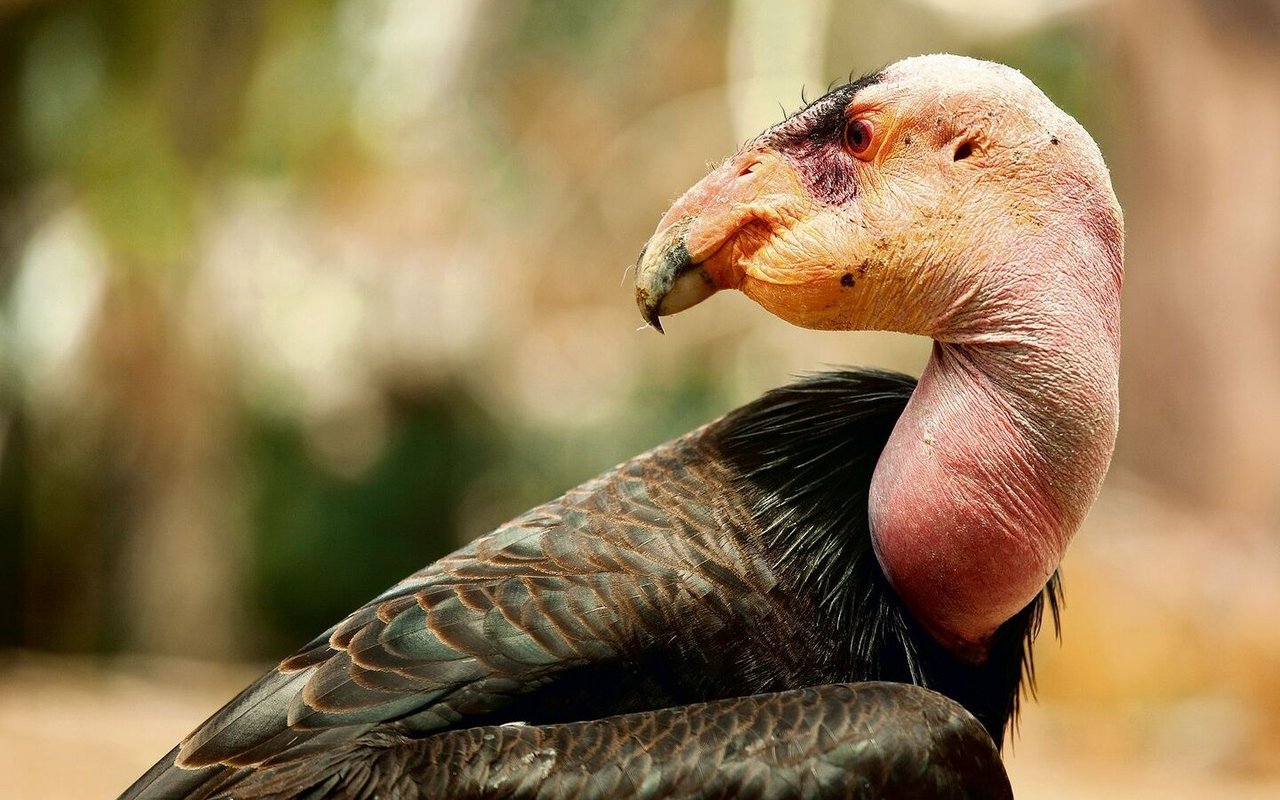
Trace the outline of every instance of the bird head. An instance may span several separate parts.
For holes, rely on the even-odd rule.
[[[747,144],[688,191],[665,214],[637,264],[636,300],[645,319],[660,330],[660,317],[686,309],[722,289],[738,289],[772,313],[796,325],[813,329],[890,330],[951,340],[992,328],[974,315],[1043,276],[1051,261],[1032,251],[1096,243],[1110,252],[1088,264],[1097,274],[1079,276],[1100,293],[1120,284],[1121,213],[1097,147],[1084,129],[1015,69],[949,54],[910,58],[832,91]]]

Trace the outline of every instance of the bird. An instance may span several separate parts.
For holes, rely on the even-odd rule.
[[[998,752],[1032,674],[1031,647],[1046,613],[1058,624],[1061,558],[1101,488],[1118,432],[1119,306],[1123,274],[1123,216],[1098,146],[1084,129],[1018,70],[953,54],[911,57],[833,89],[743,145],[671,205],[636,261],[635,302],[651,327],[723,290],[738,290],[778,318],[814,330],[886,330],[932,337],[932,354],[919,379],[865,368],[833,370],[802,378],[576,487],[407,577],[279,663],[206,721],[125,791],[121,798],[712,797],[1012,797]]]

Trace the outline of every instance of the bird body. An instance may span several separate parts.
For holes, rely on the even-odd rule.
[[[1040,612],[1039,599],[1008,624],[991,659],[1004,670],[958,660],[923,634],[882,578],[871,547],[866,494],[878,455],[914,386],[910,377],[849,370],[822,374],[778,390],[672,443],[658,447],[517,518],[394,586],[263,677],[213,716],[124,797],[268,797],[284,776],[318,782],[371,763],[435,752],[406,744],[510,722],[547,726],[753,696],[765,711],[777,692],[867,681],[927,685],[966,704],[983,739],[999,741],[1014,707]],[[888,694],[877,712],[889,719],[892,702],[919,702]],[[694,765],[706,754],[675,748]],[[628,723],[648,730],[654,718],[636,717]],[[424,763],[410,765],[424,779],[432,774]],[[704,711],[684,711],[695,725]],[[436,763],[443,776],[456,764]]]
[[[636,271],[636,301],[651,324],[731,287],[793,324],[822,329],[888,329],[934,337],[934,355],[920,380],[864,370],[826,373],[786,386],[523,515],[392,587],[268,673],[208,720],[125,793],[126,800],[166,797],[801,797],[1005,797],[1010,793],[996,750],[1016,709],[1045,604],[1057,615],[1057,563],[1101,485],[1116,435],[1122,223],[1102,158],[1084,130],[1013,69],[951,56],[913,58],[833,91],[751,142],[677,200],[642,253]]]

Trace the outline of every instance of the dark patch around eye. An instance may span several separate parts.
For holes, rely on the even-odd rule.
[[[758,141],[782,153],[797,171],[814,198],[829,205],[842,205],[857,196],[855,173],[859,163],[845,148],[844,135],[848,121],[846,110],[859,90],[883,80],[881,73],[874,73],[834,89],[763,134]]]

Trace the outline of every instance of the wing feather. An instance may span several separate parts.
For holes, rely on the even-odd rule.
[[[708,598],[733,597],[736,604],[769,603],[752,586],[773,587],[771,577],[748,573],[762,565],[731,537],[694,529],[711,516],[694,487],[707,481],[679,442],[628,463],[501,528],[407,578],[355,612],[246,689],[187,738],[170,757],[168,772],[260,766],[312,750],[316,738],[352,737],[389,724],[420,735],[456,726],[473,717],[490,718],[519,696],[544,686],[566,671],[592,664],[620,663],[681,636],[708,636],[722,630],[730,612]],[[125,794],[126,798],[162,796],[173,783],[190,784],[186,778],[167,779],[165,769],[154,770]]]
[[[1013,795],[996,747],[981,724],[957,703],[927,689],[903,684],[874,683],[829,685],[622,715],[593,721],[541,726],[492,726],[450,731],[419,740],[376,733],[348,743],[343,750],[319,752],[314,759],[285,761],[254,772],[235,786],[236,798],[309,797],[300,787],[311,788],[334,800],[377,797],[398,800],[423,797],[582,800],[671,797],[832,798],[863,800],[887,797],[924,797],[957,800],[1009,800]]]

